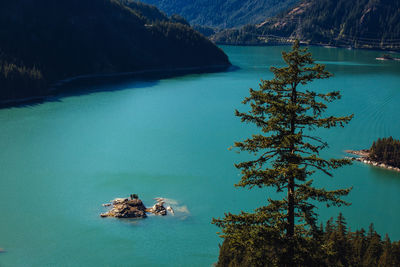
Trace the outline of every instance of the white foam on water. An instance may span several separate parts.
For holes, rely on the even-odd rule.
[[[157,201],[163,201],[166,205],[171,207],[174,211],[175,212],[190,214],[190,212],[187,206],[185,205],[182,206],[178,206],[179,202],[177,200],[173,199],[160,197],[155,197],[157,198],[153,198]]]
[[[188,213],[189,215],[190,211],[189,212],[188,207],[185,205],[183,206],[179,206],[175,208],[175,211],[184,213]]]
[[[173,199],[166,198],[160,197],[155,197],[157,198],[153,198],[157,201],[162,201],[167,204],[172,205],[177,205],[178,203],[178,201]]]

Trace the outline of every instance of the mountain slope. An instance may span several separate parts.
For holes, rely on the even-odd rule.
[[[301,3],[292,9],[278,16],[266,20],[261,24],[235,31],[226,31],[215,36],[214,40],[219,43],[238,43],[257,44],[274,43],[297,38],[307,43],[341,46],[348,46],[359,48],[400,49],[400,1],[396,0],[360,0],[356,1],[336,0],[303,0]]]
[[[154,7],[129,1],[107,0],[16,0],[16,1],[0,1],[0,100],[15,99],[46,94],[48,86],[58,80],[80,75],[125,72],[165,68],[204,67],[214,65],[230,65],[227,56],[211,42],[188,26],[180,23],[175,23]]]
[[[265,18],[273,16],[283,10],[287,9],[294,4],[298,2],[298,0],[141,0],[144,2],[155,5],[168,14],[178,14],[183,16],[193,24],[225,28],[229,28],[243,25],[251,23],[258,23],[264,20]]]

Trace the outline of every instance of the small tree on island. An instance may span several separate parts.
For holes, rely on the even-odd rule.
[[[301,49],[297,40],[289,52],[283,52],[282,56],[288,66],[281,68],[270,67],[275,77],[271,80],[262,80],[259,90],[250,89],[250,96],[245,98],[243,103],[251,106],[250,112],[240,112],[236,110],[236,116],[240,117],[242,122],[254,124],[261,129],[262,133],[255,134],[250,138],[242,142],[236,142],[234,146],[240,150],[255,154],[257,158],[234,165],[242,172],[242,178],[235,186],[252,188],[274,187],[282,198],[277,200],[268,198],[268,205],[256,209],[254,213],[241,212],[237,215],[227,213],[223,219],[213,219],[213,223],[222,229],[221,237],[225,239],[221,250],[219,262],[224,261],[223,251],[236,256],[229,258],[230,266],[271,266],[298,266],[309,265],[317,260],[312,252],[316,249],[314,240],[320,236],[321,230],[317,225],[316,202],[325,202],[327,206],[349,205],[341,197],[347,195],[351,189],[342,189],[331,191],[313,186],[312,174],[318,170],[332,177],[332,170],[351,163],[346,159],[322,159],[318,153],[329,145],[320,138],[309,133],[318,128],[330,128],[347,124],[353,116],[337,117],[322,117],[327,108],[325,104],[341,98],[339,92],[318,93],[302,88],[313,80],[330,78],[332,74],[325,70],[325,65],[316,64],[307,49]]]

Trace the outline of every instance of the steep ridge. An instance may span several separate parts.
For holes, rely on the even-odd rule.
[[[213,39],[218,43],[241,44],[273,44],[291,41],[295,38],[307,43],[314,44],[351,47],[356,48],[395,49],[400,49],[400,1],[396,0],[360,0],[356,1],[336,0],[304,0],[292,9],[273,18],[268,19],[258,25],[247,26],[238,30],[229,30],[216,34]]]
[[[227,56],[211,42],[187,25],[172,20],[152,6],[130,1],[110,0],[20,0],[16,1],[0,1],[0,101],[11,100],[48,94],[48,87],[55,81],[81,75],[104,74],[147,70],[219,66],[230,66]]]
[[[199,25],[216,27],[221,28],[228,28],[240,26],[252,23],[260,23],[266,18],[273,16],[297,3],[300,0],[142,0],[144,2],[155,5],[168,14],[179,14],[186,18],[190,23]]]

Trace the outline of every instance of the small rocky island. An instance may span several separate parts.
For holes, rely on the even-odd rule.
[[[99,214],[102,217],[131,218],[146,218],[148,213],[156,215],[164,216],[169,213],[174,215],[174,212],[171,206],[164,207],[165,202],[163,198],[155,198],[156,202],[151,208],[146,208],[141,199],[139,199],[137,194],[132,194],[129,199],[127,198],[116,198],[110,203],[103,204],[104,207],[112,207],[108,212]]]
[[[368,164],[375,166],[384,168],[400,172],[400,140],[397,140],[392,137],[386,138],[378,138],[378,140],[373,142],[372,146],[368,149],[358,150],[347,150],[344,152],[351,154],[359,156],[357,157],[350,157],[351,160],[356,160]]]

